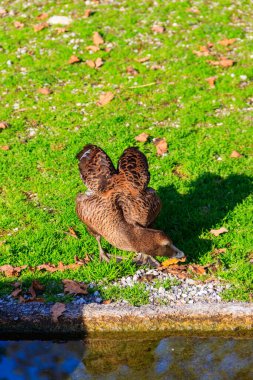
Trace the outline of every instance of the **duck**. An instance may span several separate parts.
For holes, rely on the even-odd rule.
[[[102,249],[101,242],[101,236],[115,247],[121,250],[135,252],[141,255],[141,259],[148,263],[149,259],[156,264],[155,256],[162,256],[182,258],[186,255],[173,245],[171,238],[162,231],[151,228],[161,209],[161,201],[154,189],[149,187],[150,175],[146,156],[136,146],[125,149],[118,162],[116,169],[109,157],[100,147],[88,143],[77,155],[80,176],[87,189],[86,193],[79,193],[76,198],[76,212],[80,220],[85,224],[88,231],[97,241],[99,249],[99,259],[109,262],[110,258]]]

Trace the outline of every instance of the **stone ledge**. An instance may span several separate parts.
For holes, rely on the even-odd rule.
[[[246,333],[253,336],[253,304],[241,303],[200,304],[184,305],[176,307],[162,306],[158,307],[152,306],[143,306],[139,307],[127,306],[120,306],[116,304],[102,305],[95,304],[85,305],[67,304],[64,312],[59,318],[58,322],[53,322],[51,310],[53,303],[31,303],[25,304],[1,302],[0,309],[0,334],[42,334],[51,335],[55,334],[76,335],[76,336],[90,333],[109,332],[141,332],[206,333],[229,333],[233,335],[238,335]]]

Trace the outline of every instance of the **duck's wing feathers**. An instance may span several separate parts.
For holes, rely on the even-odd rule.
[[[106,153],[100,148],[91,144],[87,144],[89,145],[84,146],[82,150],[76,155],[79,161],[79,168],[81,177],[84,183],[88,189],[96,192],[105,191],[108,183],[113,174],[116,174],[116,171],[114,167],[112,162]]]
[[[142,190],[146,189],[150,179],[150,174],[148,170],[148,163],[146,158],[144,154],[134,147],[130,147],[125,150],[119,160],[118,165],[118,170],[120,174],[124,176],[125,180],[130,183],[133,187],[137,189]]]

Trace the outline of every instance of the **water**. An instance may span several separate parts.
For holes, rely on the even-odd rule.
[[[15,341],[0,341],[0,380],[65,380],[84,380],[88,379],[119,380],[164,380],[219,380],[223,379],[234,380],[253,380],[253,339],[237,339],[216,337],[206,338],[190,337],[144,338],[140,336],[132,337],[122,335],[118,337],[112,336],[90,338],[62,342],[58,341],[25,340]]]

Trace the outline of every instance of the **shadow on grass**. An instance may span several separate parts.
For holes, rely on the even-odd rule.
[[[159,187],[158,193],[162,201],[163,207],[160,215],[156,223],[156,227],[164,230],[168,235],[172,237],[173,241],[178,248],[182,249],[190,260],[197,260],[211,249],[212,240],[198,238],[202,231],[207,231],[217,226],[221,227],[223,219],[234,209],[237,204],[242,202],[252,191],[253,187],[251,178],[244,175],[231,175],[226,178],[223,178],[217,175],[206,173],[199,177],[196,181],[191,184],[191,190],[186,194],[181,194],[177,192],[174,185],[167,187]]]

